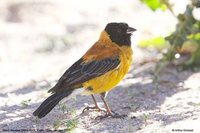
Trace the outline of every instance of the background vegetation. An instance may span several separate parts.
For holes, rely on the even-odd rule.
[[[147,47],[152,46],[158,49],[162,49],[167,48],[167,52],[163,55],[162,61],[167,61],[173,63],[175,59],[177,60],[181,60],[181,58],[185,58],[184,59],[184,61],[182,61],[175,65],[181,65],[183,69],[184,68],[190,68],[194,69],[198,67],[199,69],[200,61],[200,21],[196,18],[194,17],[193,12],[193,11],[198,9],[199,7],[200,9],[200,1],[198,0],[191,0],[191,1],[186,7],[184,13],[176,15],[175,16],[173,9],[173,5],[168,1],[170,0],[140,0],[144,3],[155,12],[157,9],[168,10],[172,13],[177,20],[176,29],[171,34],[166,37],[158,37],[153,39],[149,41],[144,41],[140,43],[140,47],[145,45]],[[186,55],[189,57],[187,58],[182,57]],[[167,46],[168,42],[170,45],[170,47]]]

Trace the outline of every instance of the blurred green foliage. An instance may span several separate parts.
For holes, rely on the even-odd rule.
[[[178,20],[178,24],[176,25],[176,29],[172,34],[165,38],[171,43],[169,44],[176,45],[176,47],[181,47],[183,43],[187,40],[187,36],[191,34],[192,32],[196,31],[196,27],[195,24],[196,22],[192,14],[192,10],[193,10],[192,6],[187,6],[186,10],[184,14],[179,14],[177,18]]]
[[[165,10],[166,9],[166,5],[162,2],[164,0],[140,0],[143,2],[154,11],[160,8],[160,9]]]
[[[170,35],[167,38],[166,36],[166,40],[168,40],[172,46],[172,49],[165,55],[166,59],[170,61],[174,59],[174,54],[175,56],[176,52],[180,53],[183,52],[183,48],[184,44],[189,41],[191,44],[192,47],[195,44],[197,44],[196,50],[193,50],[189,59],[190,60],[185,61],[184,65],[183,63],[184,68],[194,67],[198,65],[200,65],[200,36],[200,21],[194,18],[193,13],[194,8],[198,8],[197,7],[193,2],[193,4],[187,5],[186,9],[184,13],[177,16],[178,22],[176,26],[176,30]]]
[[[158,51],[162,51],[161,50],[169,48],[169,44],[165,39],[164,37],[160,36],[158,37],[157,37],[147,40],[143,40],[139,42],[139,46],[142,48],[151,48],[149,49],[154,48],[158,50]]]
[[[184,61],[182,64],[183,68],[194,68],[199,65],[200,65],[200,21],[196,19],[193,15],[193,10],[200,7],[200,0],[191,0],[191,3],[187,5],[187,6],[184,13],[177,16],[174,17],[176,17],[178,21],[175,31],[173,32],[163,40],[160,38],[154,38],[148,41],[145,41],[141,42],[140,46],[144,46],[148,45],[152,47],[153,46],[156,48],[163,46],[167,43],[165,42],[168,41],[171,46],[169,47],[168,51],[164,56],[162,60],[163,61],[173,62],[174,59],[176,54],[179,53],[181,56],[186,54],[186,53],[190,56],[188,60]],[[151,9],[155,11],[155,10],[159,9],[163,9],[164,5],[168,9],[173,13],[173,10],[171,5],[168,0],[140,0],[143,2]]]
[[[154,11],[157,11],[155,10],[160,9],[164,11],[164,10],[168,9],[174,14],[172,9],[172,5],[170,4],[168,0],[139,0],[144,3],[148,6],[148,7]]]

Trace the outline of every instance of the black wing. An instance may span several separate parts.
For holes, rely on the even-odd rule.
[[[66,90],[68,88],[74,88],[74,86],[76,86],[80,87],[81,85],[81,83],[83,83],[91,79],[102,75],[106,73],[111,70],[115,69],[120,63],[119,57],[118,56],[112,59],[110,58],[108,58],[101,60],[84,63],[82,58],[80,59],[71,66],[61,77],[58,81],[58,82],[53,88],[48,91],[51,92],[57,92]]]

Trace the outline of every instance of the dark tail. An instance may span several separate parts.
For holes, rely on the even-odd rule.
[[[66,97],[72,93],[72,91],[67,91],[69,92],[63,92],[55,93],[48,97],[33,113],[33,115],[39,117],[37,118],[42,118],[48,114],[64,97]]]

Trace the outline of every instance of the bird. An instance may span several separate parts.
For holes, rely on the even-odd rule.
[[[72,66],[67,69],[54,86],[47,92],[52,94],[33,112],[33,115],[39,118],[45,117],[58,103],[64,99],[68,99],[73,94],[77,94],[77,92],[83,94],[87,95],[91,95],[95,106],[92,107],[88,106],[83,109],[83,114],[86,110],[95,109],[99,111],[104,111],[106,114],[100,118],[112,117],[115,118],[119,118],[124,117],[124,115],[120,115],[111,110],[107,103],[106,99],[107,93],[117,85],[124,77],[127,74],[132,63],[132,59],[133,51],[131,47],[131,39],[132,33],[136,31],[136,29],[131,27],[125,22],[111,22],[106,25],[104,30],[101,33],[99,38],[79,60],[75,62]],[[100,108],[95,98],[94,94],[99,95],[105,106],[105,108]],[[81,89],[81,92],[77,91]]]

